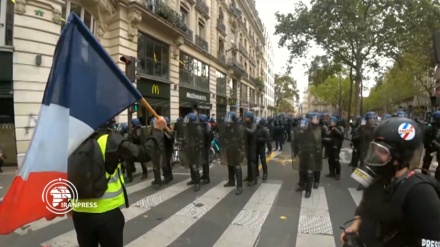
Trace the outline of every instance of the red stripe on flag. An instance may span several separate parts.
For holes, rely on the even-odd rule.
[[[0,234],[8,234],[25,225],[43,218],[50,220],[62,215],[57,215],[50,212],[46,207],[47,204],[42,201],[42,194],[45,187],[48,183],[55,179],[61,178],[66,179],[67,177],[66,173],[52,171],[50,172],[31,172],[25,182],[21,176],[16,176],[11,186],[3,200],[0,204]]]

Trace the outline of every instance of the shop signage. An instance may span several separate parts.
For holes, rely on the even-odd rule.
[[[194,102],[192,101],[203,102],[210,102],[210,97],[209,93],[198,91],[182,87],[180,87],[179,90],[179,95],[181,100],[185,101],[189,101]]]
[[[235,98],[229,98],[228,104],[231,105],[236,105],[237,103],[237,99]]]
[[[217,95],[216,100],[217,105],[227,105],[227,101],[226,97],[218,96]]]
[[[141,94],[145,97],[155,98],[168,99],[170,98],[170,84],[159,82],[152,80],[143,78],[138,81],[137,86],[137,87]]]

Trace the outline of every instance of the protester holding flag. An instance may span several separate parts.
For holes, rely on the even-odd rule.
[[[123,236],[124,218],[119,206],[128,205],[120,163],[120,159],[135,159],[143,161],[151,160],[157,151],[163,136],[163,130],[167,128],[165,120],[161,117],[156,120],[152,138],[138,146],[127,141],[115,131],[109,131],[106,123],[136,102],[142,101],[142,96],[90,31],[76,14],[71,13],[56,46],[51,70],[45,90],[37,123],[29,146],[20,169],[11,186],[0,205],[0,234],[8,234],[25,225],[43,218],[49,220],[64,216],[73,208],[72,215],[80,247],[123,247]],[[99,180],[85,179],[94,188],[99,188],[97,192],[92,190],[91,196],[82,193],[89,188],[75,182],[75,175],[84,174],[86,169],[97,171]],[[92,147],[94,157],[85,152],[82,158],[91,160],[94,170],[86,164],[71,162],[80,148]],[[77,190],[76,196],[68,185],[74,184],[73,189]],[[102,179],[105,185],[100,187],[94,185],[101,184]],[[104,129],[104,133],[99,132]]]

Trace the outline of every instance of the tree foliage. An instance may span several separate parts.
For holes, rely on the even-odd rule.
[[[295,113],[295,109],[290,100],[290,103],[289,100],[286,99],[281,101],[278,107],[280,112],[291,113]]]
[[[313,85],[317,85],[325,82],[327,78],[338,73],[342,71],[342,65],[333,61],[329,60],[330,59],[326,56],[315,56],[310,65],[308,69],[308,75],[309,83]]]
[[[297,101],[299,98],[299,96],[297,88],[297,83],[291,76],[287,75],[282,75],[276,74],[275,77],[274,98],[276,107],[279,107],[282,101],[285,100],[292,100],[294,97]]]
[[[440,27],[440,9],[437,1],[429,0],[410,1],[406,0],[391,0],[387,1],[379,0],[311,0],[312,7],[308,8],[304,3],[299,3],[291,14],[275,14],[278,21],[275,34],[281,35],[279,45],[289,48],[290,54],[289,64],[295,58],[304,56],[312,45],[316,44],[325,50],[335,63],[341,63],[354,70],[355,90],[355,96],[359,95],[363,77],[363,72],[365,68],[379,69],[379,59],[384,57],[395,58],[399,56],[403,50],[408,49],[418,42],[425,44],[431,41],[430,35],[432,31]],[[355,105],[359,106],[356,101],[360,97],[355,97]]]
[[[397,61],[392,68],[384,75],[381,82],[376,84],[372,89],[369,96],[365,100],[365,105],[366,109],[370,110],[388,112],[393,112],[395,107],[406,100],[411,99],[415,96],[422,96],[424,93],[424,89],[418,85],[414,83],[414,76],[411,70],[401,68]]]
[[[342,111],[348,111],[349,106],[350,102],[349,101],[350,87],[351,81],[349,77],[347,76],[332,75],[327,78],[324,82],[317,85],[310,85],[309,92],[313,95],[331,105],[339,109],[339,115],[342,115]]]

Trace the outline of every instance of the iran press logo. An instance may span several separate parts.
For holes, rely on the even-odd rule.
[[[43,191],[42,196],[42,201],[46,204],[46,208],[51,212],[55,214],[62,215],[69,213],[72,209],[71,202],[77,202],[78,198],[78,194],[77,190],[73,184],[69,181],[65,179],[59,178],[51,181],[46,185]]]

